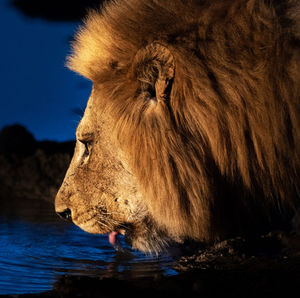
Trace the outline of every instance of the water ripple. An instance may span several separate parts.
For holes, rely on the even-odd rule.
[[[0,204],[0,294],[37,293],[51,289],[54,282],[62,275],[69,274],[95,276],[103,275],[124,278],[131,276],[146,276],[156,274],[177,274],[171,268],[172,260],[167,256],[152,257],[133,251],[131,257],[120,257],[108,243],[106,236],[88,234],[73,225],[58,219],[53,210],[52,206],[46,203],[33,201],[12,201],[8,204]]]

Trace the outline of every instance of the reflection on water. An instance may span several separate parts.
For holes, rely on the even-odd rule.
[[[2,198],[0,203],[0,294],[12,294],[42,292],[51,289],[54,282],[62,275],[68,274],[87,275],[98,275],[114,276],[120,278],[129,278],[161,274],[177,274],[170,268],[172,261],[168,256],[150,257],[137,252],[133,252],[126,254],[117,254],[108,242],[107,236],[92,235],[82,231],[74,225],[59,219],[56,215],[51,204],[39,201],[17,200],[9,200],[4,203]]]

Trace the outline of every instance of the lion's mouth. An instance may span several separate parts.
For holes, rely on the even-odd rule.
[[[122,230],[117,230],[109,232],[108,234],[108,238],[109,242],[113,247],[116,251],[126,253],[130,252],[125,248],[124,249],[118,237],[121,234],[125,237],[125,241],[127,244],[131,244],[130,235],[132,234],[126,229],[120,229]]]
[[[125,235],[125,230],[122,234],[121,230],[117,230],[119,231],[115,231],[109,232],[108,236],[109,242],[112,246],[114,246],[118,244],[119,242],[118,235],[121,234]]]
[[[108,238],[109,242],[113,247],[117,246],[121,246],[120,242],[118,238],[118,237],[121,233],[126,239],[128,235],[128,229],[117,229],[108,233]]]

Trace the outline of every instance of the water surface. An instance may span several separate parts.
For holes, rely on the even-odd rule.
[[[154,256],[147,256],[139,252],[131,251],[127,254],[116,252],[108,242],[107,235],[93,235],[86,233],[71,223],[59,219],[50,203],[41,201],[25,200],[5,200],[0,198],[0,294],[10,294],[35,293],[50,290],[54,282],[61,276],[66,274],[96,276],[105,276],[121,278],[130,278],[162,274],[164,275],[177,274],[171,268],[172,260],[168,255]]]

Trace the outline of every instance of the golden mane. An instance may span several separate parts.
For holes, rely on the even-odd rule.
[[[89,79],[100,89],[106,100],[105,108],[115,115],[115,127],[122,149],[130,159],[132,169],[142,187],[144,198],[155,220],[163,225],[175,235],[185,235],[199,240],[217,238],[228,230],[244,229],[246,225],[253,226],[299,205],[300,157],[300,114],[300,4],[296,1],[288,1],[238,0],[195,1],[153,0],[124,0],[110,2],[99,11],[91,12],[77,36],[73,48],[73,54],[69,57],[68,66]],[[147,77],[147,66],[143,71],[138,69],[141,64],[147,64],[147,54],[140,51],[156,41],[169,50],[175,62],[175,74],[168,103],[151,112],[148,102],[136,100],[140,76]],[[236,217],[242,226],[232,226],[229,219],[227,227],[222,224],[227,217]]]

